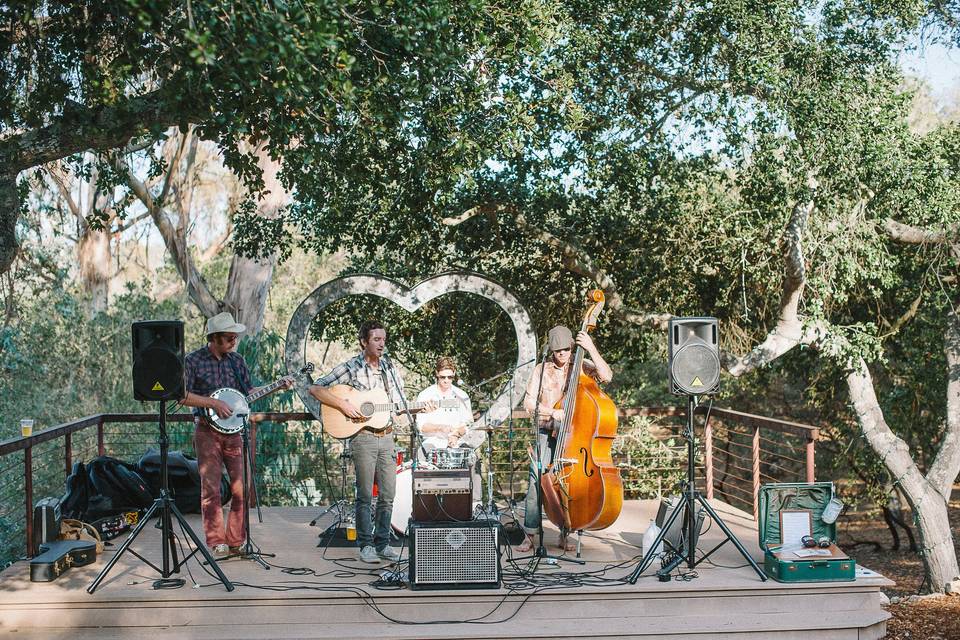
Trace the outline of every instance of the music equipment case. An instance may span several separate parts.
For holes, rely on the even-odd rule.
[[[820,517],[833,496],[834,491],[833,482],[812,483],[778,483],[762,485],[759,491],[759,516],[758,529],[760,545],[764,552],[764,569],[768,576],[779,582],[834,582],[855,580],[856,562],[836,546],[836,523],[825,523]],[[826,535],[831,541],[831,557],[796,558],[792,553],[779,553],[778,548],[781,543],[780,512],[785,509],[792,510],[810,510],[812,518],[811,534],[816,539]]]
[[[411,522],[409,526],[409,580],[411,590],[430,589],[460,589],[499,588],[501,580],[500,552],[498,542],[498,525],[487,521],[474,521],[461,523],[425,523]]]

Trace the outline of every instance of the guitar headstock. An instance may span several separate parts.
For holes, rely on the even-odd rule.
[[[594,289],[587,292],[586,301],[586,310],[583,317],[582,330],[586,332],[592,331],[595,327],[598,319],[605,305],[605,297],[603,291],[599,289]]]

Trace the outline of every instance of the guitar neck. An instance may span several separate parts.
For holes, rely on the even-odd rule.
[[[373,405],[374,412],[383,412],[385,411],[394,412],[402,411],[406,409],[402,402],[394,403],[378,403]],[[424,408],[429,403],[425,402],[407,402],[405,407],[413,411]],[[456,407],[460,401],[454,399],[452,400],[443,400],[439,401],[439,407],[448,408]]]
[[[282,387],[285,381],[281,378],[267,386],[262,387],[255,392],[248,395],[245,399],[248,404],[250,404],[276,391]]]

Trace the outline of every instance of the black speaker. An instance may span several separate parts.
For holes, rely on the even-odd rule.
[[[182,321],[141,321],[132,323],[133,369],[134,398],[138,400],[179,400],[185,396],[184,372],[184,327]]]
[[[708,317],[694,317],[690,318],[672,318],[668,324],[668,364],[671,392],[680,395],[708,395],[717,393],[719,389],[720,366],[718,340],[718,322],[716,318]]]

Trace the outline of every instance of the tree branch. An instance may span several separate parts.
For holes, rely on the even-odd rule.
[[[811,171],[807,177],[807,185],[811,194],[809,199],[795,204],[782,239],[784,266],[783,292],[781,297],[778,323],[762,343],[758,345],[746,356],[740,357],[727,353],[723,354],[724,365],[731,375],[738,377],[773,361],[799,344],[814,344],[826,330],[817,324],[805,328],[799,317],[799,304],[805,284],[805,264],[802,245],[802,241],[809,217],[814,208],[813,195],[816,189],[816,179]]]
[[[220,303],[212,293],[204,278],[196,268],[185,242],[171,223],[165,210],[158,206],[146,186],[130,170],[126,162],[116,154],[112,154],[113,163],[118,171],[125,176],[132,191],[147,209],[163,239],[166,246],[183,281],[186,285],[189,297],[205,317],[211,317],[220,312]]]
[[[467,210],[455,217],[442,219],[442,223],[448,226],[456,226],[478,215],[485,215],[496,221],[498,214],[506,213],[512,217],[517,229],[530,237],[540,241],[552,248],[558,253],[565,268],[571,272],[585,277],[596,283],[605,293],[607,308],[628,323],[654,326],[665,330],[668,320],[673,316],[669,314],[646,313],[631,308],[625,305],[619,293],[617,284],[610,274],[598,266],[590,257],[588,252],[574,242],[562,239],[550,232],[532,223],[512,205],[480,205]]]
[[[960,227],[955,226],[936,231],[901,223],[889,217],[884,223],[884,230],[887,236],[893,241],[905,244],[929,244],[952,243],[960,236]]]
[[[947,363],[946,429],[936,457],[928,472],[927,477],[933,486],[944,496],[949,496],[952,485],[960,472],[960,318],[953,312],[949,312],[944,339],[944,347]]]

